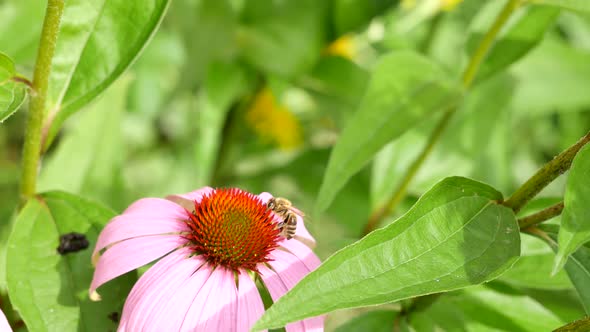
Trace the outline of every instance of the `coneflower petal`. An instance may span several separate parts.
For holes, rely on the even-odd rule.
[[[191,252],[188,248],[181,248],[172,252],[157,262],[144,273],[139,279],[130,292],[125,302],[119,326],[119,331],[126,331],[128,321],[132,318],[131,314],[136,305],[143,300],[142,296],[151,289],[155,287],[160,283],[162,278],[177,264],[188,257]]]
[[[112,219],[105,227],[98,237],[96,246],[93,253],[93,264],[97,262],[101,250],[105,249],[109,246],[121,241],[137,237],[158,235],[185,232],[189,230],[185,222],[171,217],[166,218],[142,213],[131,213],[118,216]],[[184,215],[187,212],[183,211]]]
[[[245,271],[241,271],[238,278],[238,307],[236,325],[237,323],[237,332],[248,332],[257,320],[261,317],[264,312],[264,306],[258,290],[255,283]]]
[[[313,252],[308,246],[298,241],[290,240],[283,240],[278,244],[282,247],[286,249],[302,261],[309,270],[312,271],[316,269],[321,263],[320,259]]]
[[[185,291],[183,287],[199,268],[203,264],[203,260],[197,257],[192,257],[178,261],[175,265],[171,265],[167,273],[161,276],[160,280],[149,288],[144,289],[143,294],[138,294],[141,298],[131,310],[129,314],[131,318],[128,322],[128,331],[151,331],[155,332],[164,331],[171,331],[172,317],[180,321],[185,313],[180,310],[176,311],[174,316],[162,317],[162,311],[169,301],[171,296],[176,293]],[[158,317],[163,318],[167,318],[156,323],[154,317]]]
[[[180,331],[235,331],[235,320],[237,305],[237,295],[233,272],[222,266],[215,267],[215,269],[199,291],[187,312]]]
[[[101,299],[95,291],[101,285],[106,282],[132,270],[147,264],[154,260],[163,256],[186,243],[185,239],[177,235],[162,235],[160,236],[152,236],[129,239],[118,243],[108,248],[98,261],[90,288],[91,299],[96,300]]]

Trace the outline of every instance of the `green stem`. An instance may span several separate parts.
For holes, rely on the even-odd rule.
[[[51,66],[65,0],[48,0],[35,67],[33,81],[33,93],[31,97],[26,127],[23,151],[22,169],[20,189],[20,194],[23,201],[33,196],[36,190],[36,184],[41,147],[41,137],[42,125],[45,112],[45,106],[49,77],[51,70]]]
[[[492,25],[491,27],[481,41],[478,47],[474,53],[462,76],[462,80],[463,86],[467,89],[471,86],[481,65],[489,51],[496,37],[513,12],[518,8],[521,3],[521,0],[509,0],[503,8]]]
[[[455,109],[454,107],[445,112],[435,128],[432,132],[426,144],[418,157],[413,162],[407,170],[392,197],[387,202],[387,203],[377,210],[370,216],[366,225],[363,231],[363,236],[369,233],[377,228],[381,220],[400,203],[405,196],[411,181],[415,176],[420,168],[420,167],[432,150],[435,144],[443,132]]]
[[[426,144],[418,156],[407,170],[402,179],[397,189],[386,204],[371,214],[363,231],[364,235],[377,228],[381,220],[395,209],[405,196],[410,183],[414,178],[420,168],[431,152],[449,123],[452,116],[458,107],[454,107],[445,113],[445,115],[440,119]],[[481,64],[485,58],[498,34],[511,15],[521,4],[521,0],[509,0],[505,5],[496,18],[494,22],[479,44],[462,75],[462,86],[466,91],[471,87],[479,69]]]
[[[560,215],[564,207],[564,202],[562,201],[538,212],[522,218],[518,220],[519,228],[521,229],[525,229],[529,227],[550,219],[556,216]]]
[[[564,151],[542,167],[529,179],[508,199],[503,204],[503,205],[510,208],[516,213],[524,206],[544,188],[556,178],[568,170],[575,156],[582,147],[590,141],[590,132],[589,132],[576,143]]]

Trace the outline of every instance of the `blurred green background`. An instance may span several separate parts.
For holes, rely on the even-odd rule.
[[[317,251],[321,258],[358,239],[372,209],[381,205],[394,190],[401,175],[421,149],[436,121],[427,121],[384,148],[377,157],[345,186],[328,211],[318,216],[311,213],[331,149],[349,116],[355,111],[370,77],[370,70],[381,54],[403,49],[416,49],[443,65],[451,77],[459,77],[475,40],[484,33],[504,1],[450,0],[399,1],[377,0],[274,1],[270,0],[174,0],[159,30],[136,62],[105,93],[68,120],[43,159],[39,185],[39,191],[59,189],[87,197],[120,211],[137,198],[190,191],[202,186],[237,187],[256,193],[264,191],[290,199],[307,214],[307,225],[318,241]],[[405,211],[426,190],[445,176],[460,175],[488,183],[509,195],[540,166],[586,133],[590,125],[590,16],[563,12],[534,49],[517,63],[474,88],[411,186],[408,197],[387,223]],[[438,315],[469,321],[468,316],[479,315],[476,303],[491,301],[501,310],[502,296],[536,302],[554,310],[551,314],[569,322],[583,313],[564,274],[546,285],[547,277],[525,283],[530,287],[517,290],[527,273],[514,273],[504,276],[493,293],[483,286],[467,293],[457,292],[431,307],[425,315],[432,321]],[[44,11],[44,0],[0,0],[0,50],[13,57],[21,73],[31,78]],[[18,198],[17,187],[26,106],[0,126],[0,236],[4,244]],[[552,252],[531,238],[523,243],[524,254],[540,260],[552,261]],[[342,324],[366,309],[335,313],[328,319],[328,330]],[[549,198],[563,194],[563,179],[559,179],[542,193]],[[449,306],[464,311],[449,315]],[[529,263],[524,269],[540,265]]]

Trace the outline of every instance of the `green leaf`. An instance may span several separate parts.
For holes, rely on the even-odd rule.
[[[572,332],[589,331],[590,329],[590,317],[586,317],[563,326],[553,331],[556,332]]]
[[[582,245],[580,248],[569,256],[564,267],[572,283],[576,289],[581,302],[587,315],[590,315],[590,248]],[[558,236],[557,234],[556,225],[544,224],[539,227],[548,234],[548,237],[544,237],[543,239],[554,251],[558,251],[558,246],[556,241]]]
[[[389,310],[378,310],[369,312],[354,318],[348,322],[336,328],[335,332],[362,332],[366,331],[377,332],[388,332],[392,331],[392,327],[395,319],[398,314],[397,312]]]
[[[552,6],[564,9],[578,12],[586,14],[590,14],[590,2],[586,0],[527,0],[532,4],[545,5]]]
[[[66,128],[63,138],[56,150],[48,156],[39,178],[38,191],[61,190],[77,194],[115,206],[121,199],[121,190],[117,186],[118,176],[125,160],[125,145],[121,128],[131,76],[125,75],[108,89],[106,93],[76,118],[72,118],[72,126]]]
[[[438,111],[450,108],[460,100],[461,93],[457,85],[435,64],[416,53],[408,51],[396,51],[395,53],[383,56],[373,69],[369,85],[357,112],[351,117],[333,149],[316,203],[316,210],[325,210],[338,192],[353,174],[359,171],[385,145],[400,136],[409,129],[423,121],[430,118]]]
[[[244,5],[242,23],[238,31],[237,40],[241,48],[243,57],[251,64],[267,74],[272,74],[290,78],[307,71],[314,65],[320,55],[323,45],[324,31],[325,4],[311,0],[289,1],[255,0],[247,0]]]
[[[500,277],[500,279],[513,285],[527,288],[550,289],[570,289],[573,287],[565,271],[561,271],[555,275],[551,276],[552,265],[555,256],[552,250],[542,241],[527,234],[522,234],[521,239],[521,257],[513,266]]]
[[[503,36],[498,39],[480,68],[478,74],[477,79],[482,80],[509,67],[513,63],[522,58],[542,40],[546,31],[551,27],[559,14],[559,10],[551,7],[540,6],[531,8],[518,19]],[[468,46],[472,54],[476,46],[483,37],[483,33],[475,33],[469,37]]]
[[[562,268],[565,264],[569,255],[574,252],[584,243],[590,240],[590,199],[590,158],[590,144],[583,147],[577,154],[573,160],[567,181],[564,199],[564,209],[562,213],[562,221],[558,237],[559,249],[556,256],[553,273],[555,273]]]
[[[590,105],[590,96],[584,87],[590,85],[590,52],[582,48],[574,47],[569,43],[555,36],[548,36],[531,54],[513,67],[512,71],[519,83],[515,90],[513,106],[518,113],[537,116],[557,112],[565,112],[582,109]],[[558,67],[552,66],[557,62],[561,63]],[[550,80],[551,86],[545,83]]]
[[[204,87],[200,92],[197,106],[199,110],[199,137],[196,146],[195,161],[198,165],[197,172],[197,182],[196,187],[198,187],[210,184],[211,179],[215,166],[222,137],[222,132],[225,122],[227,114],[233,102],[241,95],[245,92],[248,86],[247,75],[244,69],[237,65],[226,63],[212,63],[208,71]]]
[[[26,96],[26,88],[24,84],[12,80],[16,73],[15,65],[11,58],[0,51],[0,124],[17,111],[24,101]]]
[[[337,37],[348,32],[363,28],[366,25],[376,16],[382,14],[390,7],[398,1],[390,0],[377,0],[373,1],[359,0],[335,0],[333,6],[333,19]]]
[[[48,121],[45,125],[49,129],[44,148],[48,147],[66,118],[88,103],[110,85],[118,77],[122,74],[137,57],[156,30],[169,3],[169,0],[104,0],[91,2],[80,0],[72,0],[66,2],[52,66],[47,99]]]
[[[481,286],[464,290],[461,296],[454,299],[453,304],[461,309],[468,319],[488,327],[502,331],[534,332],[539,331],[549,331],[563,324],[563,321],[540,303],[529,297],[518,293],[502,292]],[[468,328],[468,332],[475,329]]]
[[[61,192],[51,192],[42,195],[40,199],[30,199],[18,217],[8,242],[7,259],[7,283],[11,302],[22,318],[30,331],[102,331],[115,330],[116,324],[108,318],[112,312],[120,312],[124,300],[123,295],[128,293],[135,279],[135,275],[130,273],[109,283],[101,293],[103,300],[99,302],[91,302],[88,296],[88,289],[93,273],[90,256],[98,235],[108,220],[116,214],[111,210],[76,196]],[[71,232],[84,233],[90,244],[90,248],[60,256],[56,250],[59,245],[59,236]]]
[[[459,289],[494,279],[511,266],[518,257],[520,250],[520,240],[518,226],[512,211],[494,202],[502,199],[501,194],[489,186],[466,178],[452,177],[439,182],[416,203],[408,213],[386,227],[375,231],[353,244],[339,251],[328,259],[316,270],[308,275],[271,307],[255,325],[257,329],[281,327],[290,322],[340,309],[381,304],[422,295]]]

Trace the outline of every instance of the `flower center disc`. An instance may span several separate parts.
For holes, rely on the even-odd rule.
[[[202,199],[200,203],[195,203],[195,213],[189,213],[190,219],[186,222],[192,231],[187,235],[196,253],[201,254],[212,264],[225,266],[235,270],[242,268],[256,271],[256,264],[268,261],[268,255],[276,246],[280,238],[274,215],[258,197],[254,195],[239,189],[217,189]]]

